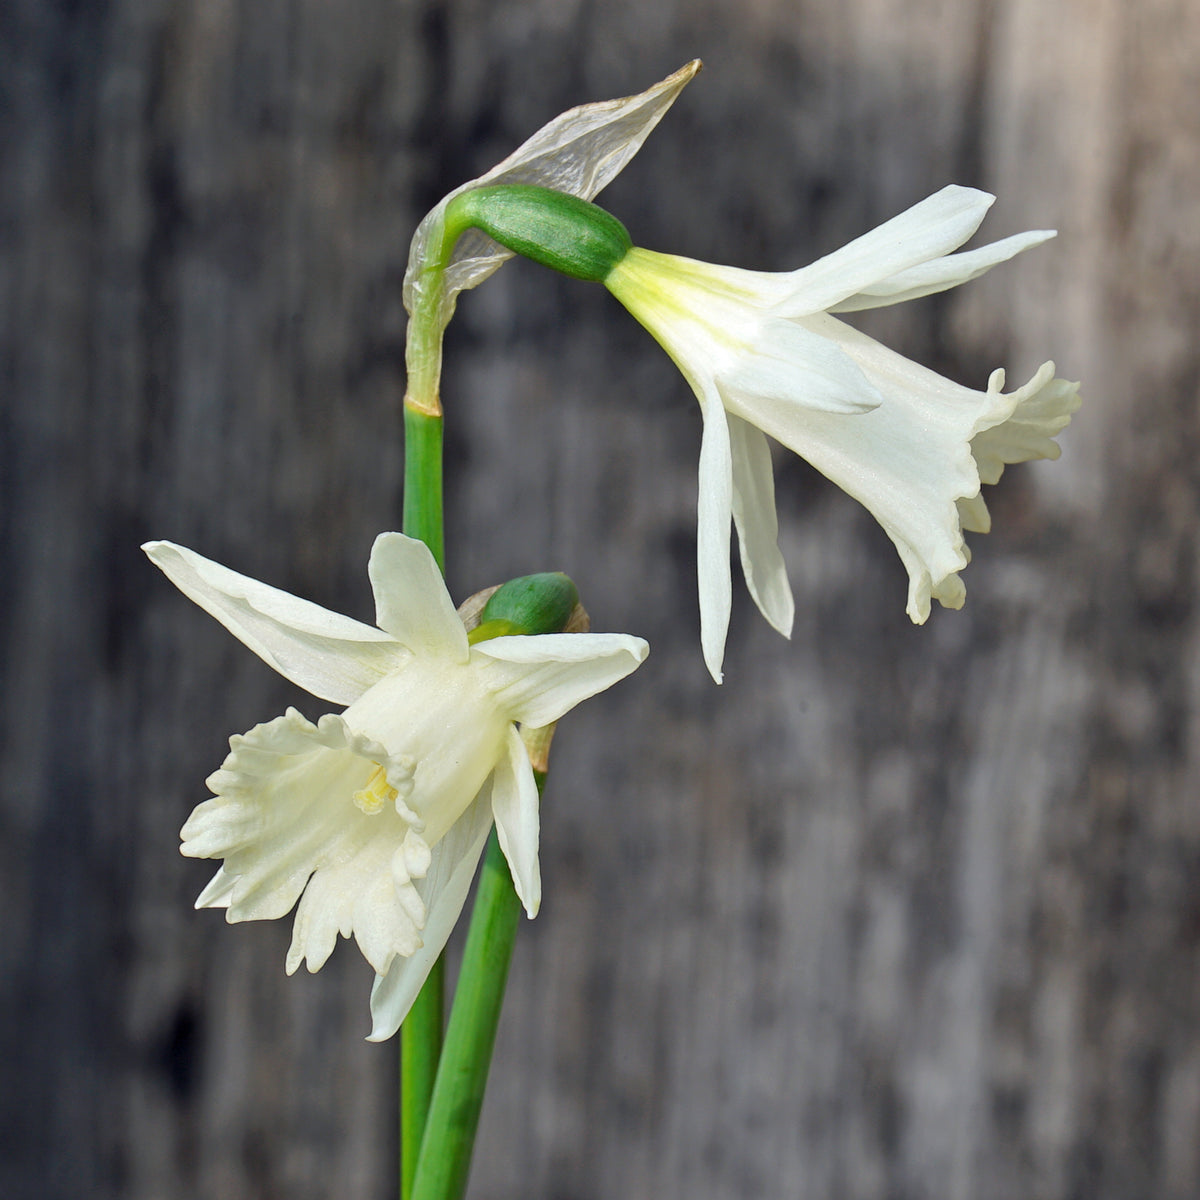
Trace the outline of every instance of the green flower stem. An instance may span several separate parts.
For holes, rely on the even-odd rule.
[[[444,959],[439,956],[401,1027],[400,1192],[402,1200],[410,1200],[420,1150],[426,1126],[442,1046],[444,1011]]]
[[[463,959],[412,1192],[412,1200],[460,1200],[464,1193],[521,910],[508,867],[493,829],[479,882]],[[545,773],[535,772],[540,794],[545,782]]]
[[[422,1141],[441,1050],[444,1018],[444,962],[439,956],[402,1026],[401,1041],[400,1200],[410,1200],[419,1152]],[[421,540],[430,548],[440,568],[444,569],[442,462],[443,416],[418,411],[405,403],[405,456],[403,532]]]
[[[406,535],[420,539],[427,545],[444,574],[443,490],[442,477],[443,415],[419,411],[406,403],[404,411],[405,437],[405,461],[402,530]]]
[[[410,375],[410,387],[404,403],[405,455],[402,532],[426,543],[444,574],[444,538],[442,470],[443,418],[437,395],[437,376],[440,365],[440,326],[441,264],[440,260],[425,294],[427,302],[413,317],[409,332],[410,349],[422,367]],[[400,1200],[410,1200],[442,1046],[445,1007],[444,960],[438,957],[402,1026],[400,1040],[401,1066],[400,1105]]]

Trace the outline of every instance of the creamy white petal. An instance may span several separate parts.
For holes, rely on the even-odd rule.
[[[965,242],[978,228],[995,197],[977,190],[952,184],[839,249],[792,274],[793,295],[779,308],[779,316],[802,316],[826,310],[888,278],[924,262],[947,254]]]
[[[881,281],[832,306],[829,311],[838,313],[856,311],[889,305],[937,293],[973,280],[997,265],[1010,259],[1020,252],[1044,243],[1057,235],[1054,230],[1036,230],[1012,236],[971,251],[950,255],[919,264]]]
[[[957,503],[960,525],[964,531],[980,533],[989,533],[991,528],[991,516],[981,491],[977,496],[959,498]]]
[[[231,570],[173,543],[161,541],[144,544],[146,554],[183,593],[204,609],[275,670],[315,696],[337,704],[349,704],[407,660],[407,651],[385,632],[296,597]]]
[[[373,544],[368,567],[376,604],[378,626],[418,655],[427,654],[457,663],[465,662],[469,653],[466,632],[451,600],[432,552],[423,542],[400,533],[381,533]]]
[[[701,644],[705,662],[714,680],[721,684],[723,659],[731,609],[730,540],[732,513],[732,456],[725,410],[719,396],[701,398],[703,428],[698,480],[698,519],[697,552]]]
[[[553,723],[581,701],[609,687],[635,670],[648,655],[648,644],[642,639],[622,634],[551,634],[532,636],[509,636],[485,640],[471,647],[471,661],[482,684],[498,707],[511,719],[535,728]]]
[[[541,901],[541,881],[538,853],[540,828],[539,813],[539,796],[533,772],[524,743],[514,727],[510,727],[506,747],[506,754],[497,765],[492,782],[492,809],[500,846],[508,862],[516,892],[529,918],[536,917]]]
[[[801,403],[808,409],[845,414],[865,412],[879,406],[882,398],[857,365],[832,342],[809,331],[793,320],[769,317],[763,319],[753,344],[730,365],[716,370],[715,377],[722,395],[733,398],[752,396],[759,402]]]
[[[427,911],[421,946],[409,956],[394,958],[385,974],[377,974],[371,994],[372,1030],[368,1040],[383,1041],[394,1035],[402,1023],[434,963],[444,948],[464,904],[492,823],[491,787],[488,783],[444,838],[433,847],[430,864],[423,879],[416,885]]]
[[[701,65],[696,59],[643,93],[615,100],[581,105],[557,116],[493,169],[452,191],[423,219],[413,238],[404,286],[404,304],[411,315],[422,283],[422,269],[429,255],[430,239],[440,227],[447,203],[468,189],[501,184],[533,184],[552,188],[590,200],[614,178],[636,153]],[[445,288],[441,301],[443,325],[449,321],[459,292],[479,285],[513,254],[478,231],[470,231],[460,238],[445,276]]]
[[[218,869],[210,881],[198,896],[194,906],[196,909],[209,908],[227,908],[236,882],[235,878],[228,875],[222,867]]]
[[[773,468],[768,440],[762,432],[732,414],[727,414],[727,423],[730,436],[733,486],[732,505],[744,577],[753,599],[770,624],[785,636],[790,636],[794,617],[794,601],[783,557],[778,546],[778,522],[774,495]]]

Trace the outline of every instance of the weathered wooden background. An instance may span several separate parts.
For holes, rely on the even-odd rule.
[[[369,618],[365,559],[375,533],[398,523],[403,323],[400,286],[410,232],[428,206],[570,104],[636,92],[698,54],[708,65],[606,198],[644,245],[755,268],[799,266],[952,180],[998,192],[988,235],[1056,225],[1060,238],[960,292],[883,313],[869,328],[908,354],[976,387],[1001,363],[1019,380],[1047,356],[1086,389],[1060,463],[1013,470],[991,500],[997,532],[975,540],[966,609],[909,626],[899,559],[868,515],[796,459],[778,460],[783,539],[799,601],[795,638],[783,643],[737,591],[725,687],[711,686],[698,653],[694,563],[697,410],[685,384],[651,340],[600,290],[516,262],[463,302],[448,347],[449,578],[456,596],[519,572],[562,567],[578,580],[597,627],[647,635],[654,653],[637,676],[579,712],[561,731],[542,830],[547,903],[519,944],[472,1186],[475,1199],[1192,1200],[1200,1193],[1200,415],[1200,7],[1188,0],[681,0],[677,2],[312,0],[6,0],[0,8],[0,379],[0,716],[2,732],[0,1193],[9,1200],[378,1199],[392,1194],[395,1047],[365,1045],[369,968],[346,946],[317,977],[284,978],[285,922],[237,926],[190,907],[209,870],[177,855],[177,832],[233,733],[305,700],[169,587],[138,554],[141,540],[164,536],[329,606]]]

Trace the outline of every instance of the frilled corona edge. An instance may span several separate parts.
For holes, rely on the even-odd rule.
[[[409,955],[419,948],[428,910],[413,881],[426,876],[431,850],[420,835],[425,823],[404,802],[403,795],[412,791],[413,762],[409,755],[390,755],[380,743],[351,729],[340,715],[326,714],[314,725],[292,707],[284,715],[230,739],[230,755],[206,783],[216,796],[198,807],[182,829],[182,853],[193,858],[224,858],[224,865],[198,899],[197,907],[225,907],[230,922],[283,917],[301,898],[286,966],[289,975],[306,959],[310,972],[324,966],[338,938],[354,935],[363,954],[377,971],[386,972],[395,954]],[[381,783],[373,792],[391,792],[378,807],[359,799],[382,769]],[[274,855],[261,853],[268,840],[277,846]]]

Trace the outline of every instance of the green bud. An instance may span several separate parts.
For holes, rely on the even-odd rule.
[[[507,248],[572,277],[602,283],[613,267],[623,259],[633,243],[623,224],[608,212],[591,203],[562,192],[534,185],[498,185],[467,190],[449,203],[445,216],[447,230],[455,236],[474,226]]]
[[[572,580],[564,574],[556,572],[531,575],[510,580],[492,594],[480,615],[480,624],[468,636],[472,644],[493,637],[511,634],[536,634],[559,633],[565,630],[579,601],[578,591]]]

